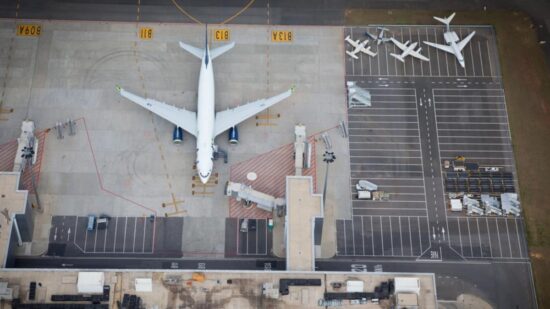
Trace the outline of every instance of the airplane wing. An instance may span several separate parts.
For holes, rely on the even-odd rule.
[[[374,57],[378,54],[376,53],[372,51],[371,51],[370,47],[366,48],[363,47],[360,51],[372,57]]]
[[[184,130],[193,135],[196,136],[197,127],[196,122],[196,113],[152,99],[140,97],[121,88],[120,86],[115,86],[120,95],[154,113],[159,116],[180,127]]]
[[[428,58],[416,51],[412,51],[408,54],[423,61],[429,61],[429,58]]]
[[[453,49],[449,46],[447,45],[443,45],[435,43],[424,41],[425,44],[433,47],[444,51],[450,53],[454,53]]]
[[[349,35],[347,37],[346,35],[345,41],[346,41],[355,48],[359,45],[359,43],[355,41],[352,40]]]
[[[389,39],[398,47],[398,48],[402,50],[402,51],[406,49],[407,47],[406,45],[398,41],[392,37],[392,38]]]
[[[376,36],[369,33],[370,32],[365,32],[365,35],[373,40],[376,40],[377,38]]]
[[[475,34],[475,31],[474,31],[471,33],[465,38],[457,44],[457,46],[460,52],[464,47],[465,47]]]
[[[294,92],[295,86],[282,93],[272,97],[251,102],[244,105],[222,111],[216,113],[215,120],[215,125],[214,136],[216,136],[256,114],[272,106],[289,97]]]

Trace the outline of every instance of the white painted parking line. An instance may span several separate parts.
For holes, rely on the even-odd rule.
[[[137,216],[134,220],[134,232],[133,237],[132,252],[135,252],[135,246],[137,230],[137,223],[138,219]]]
[[[374,255],[374,225],[372,225],[372,215],[370,218],[370,228],[371,234],[372,234],[370,238],[371,238],[372,244],[372,255]]]
[[[118,217],[115,217],[115,230],[114,239],[113,248],[113,252],[116,252],[117,233],[118,231]]]
[[[513,219],[515,224],[516,229],[516,233],[518,244],[518,249],[520,257],[521,258],[523,258],[522,250],[521,246],[521,242],[519,234],[519,231],[517,223],[517,219]]]
[[[103,252],[106,252],[107,236],[108,234],[108,228],[106,228],[105,231],[104,241]]]
[[[391,252],[392,254],[390,255],[394,256],[393,238],[393,232],[391,218],[389,218],[390,228],[390,236]]]
[[[502,246],[500,237],[500,233],[498,225],[498,220],[497,218],[493,218],[495,219],[495,223],[496,227],[498,240],[500,255],[500,257],[503,257],[502,250]]]
[[[383,233],[383,229],[382,216],[379,217],[380,223],[380,233],[382,234],[380,234],[382,249],[382,255],[384,255],[384,244]]]
[[[366,142],[358,141],[351,141],[348,143],[353,144],[367,144],[371,145],[374,144],[383,144],[400,145],[420,145],[420,143],[418,142],[382,142],[364,141]]]
[[[485,217],[486,221],[487,232],[489,243],[490,253],[491,257],[493,257],[492,248],[490,230],[488,223],[488,221],[487,217]]]
[[[510,237],[510,234],[508,224],[508,219],[505,219],[506,231],[507,231],[506,233],[508,238],[509,246],[510,257],[513,257],[512,248]]]
[[[490,76],[493,76],[493,72],[492,68],[490,50],[488,40],[486,41],[487,49],[488,61],[490,72]]]
[[[143,237],[142,248],[142,252],[145,252],[144,247],[145,249],[145,243],[146,233],[147,221],[148,220],[144,219],[144,226]]]
[[[463,152],[474,153],[478,152],[485,153],[511,153],[514,151],[510,150],[473,150],[469,149],[465,150],[464,149],[460,150],[446,149],[441,151],[444,152]]]
[[[418,136],[412,135],[374,135],[356,134],[351,134],[348,136],[353,137],[386,137],[405,138],[418,138]]]
[[[471,232],[469,222],[469,218],[466,219],[468,230],[468,234],[470,245],[470,249],[471,253],[470,257],[473,257],[473,248],[471,236]]]
[[[363,255],[366,255],[365,248],[365,241],[364,224],[364,216],[359,217],[361,218],[361,231],[362,241]]]
[[[460,221],[458,217],[457,219],[458,233],[460,246],[461,256],[464,256],[463,251],[463,246],[461,234],[460,223]]]
[[[97,237],[98,233],[97,230],[98,232],[97,228],[93,230],[94,234],[94,241],[93,252],[96,252]]]
[[[347,243],[346,226],[346,221],[348,220],[343,220],[343,225],[344,241],[344,254],[348,255],[347,254]]]
[[[125,217],[125,226],[124,230],[123,245],[123,254],[126,250],[125,251],[126,238],[127,226],[128,217]]]

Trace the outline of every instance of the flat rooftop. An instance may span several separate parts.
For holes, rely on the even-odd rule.
[[[323,298],[324,292],[345,292],[345,285],[337,291],[332,288],[331,283],[336,282],[344,283],[348,280],[363,281],[365,292],[372,292],[375,286],[390,279],[403,276],[419,278],[421,288],[419,296],[420,308],[436,308],[435,280],[433,274],[418,274],[366,273],[278,272],[203,272],[204,278],[202,282],[192,280],[193,271],[172,271],[158,272],[127,270],[104,272],[105,285],[110,285],[110,307],[114,308],[116,301],[120,301],[125,293],[139,296],[147,308],[176,308],[190,306],[196,307],[239,308],[256,308],[260,307],[281,308],[318,308],[318,301]],[[78,271],[50,270],[52,271],[18,270],[0,272],[0,282],[8,282],[8,286],[19,293],[23,303],[29,303],[26,300],[30,282],[37,282],[36,303],[50,302],[52,294],[77,294]],[[276,299],[261,295],[263,283],[272,283],[274,289],[278,290],[279,279],[321,279],[321,286],[289,286],[289,295],[279,295]],[[152,292],[136,292],[135,281],[139,278],[147,278],[152,280]],[[367,308],[381,308],[387,304],[376,305],[369,302]],[[343,307],[350,305],[349,301],[343,301]]]

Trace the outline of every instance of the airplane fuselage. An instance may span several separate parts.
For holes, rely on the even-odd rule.
[[[450,42],[450,45],[458,61],[463,68],[465,68],[465,63],[464,58],[461,52],[456,43],[456,42],[452,41],[454,42]]]
[[[199,177],[202,183],[206,183],[211,175],[213,167],[214,137],[215,111],[215,90],[214,83],[213,64],[209,56],[209,52],[207,48],[204,58],[203,56],[200,72],[198,86],[197,117],[197,152],[196,165]]]

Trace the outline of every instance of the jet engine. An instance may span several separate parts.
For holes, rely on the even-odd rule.
[[[177,144],[182,143],[184,139],[184,135],[183,130],[181,127],[177,126],[175,126],[173,132],[173,143]]]
[[[234,126],[230,128],[228,132],[228,140],[230,144],[238,144],[239,140],[239,136],[237,126]]]

